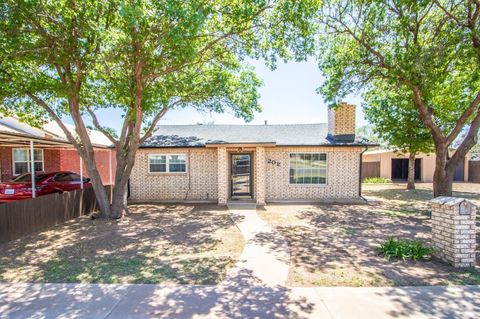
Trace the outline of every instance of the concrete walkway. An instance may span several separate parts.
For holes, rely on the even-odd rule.
[[[460,318],[471,319],[480,317],[480,286],[452,286],[389,288],[276,288],[261,286],[243,287],[185,286],[145,285],[49,284],[0,284],[0,318],[138,318],[316,318],[356,318]]]
[[[230,271],[222,285],[229,286],[233,284],[264,285],[269,287],[284,286],[288,275],[290,260],[290,256],[287,244],[283,237],[272,229],[269,225],[260,218],[257,213],[255,204],[229,204],[228,207],[233,220],[235,221],[245,240],[245,247],[239,259],[234,267]]]

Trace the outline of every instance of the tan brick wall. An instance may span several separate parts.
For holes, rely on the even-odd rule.
[[[474,267],[476,263],[476,207],[470,202],[462,198],[444,197],[437,197],[431,201],[432,209],[432,245],[436,256],[456,267]]]
[[[285,200],[314,200],[329,199],[333,200],[348,199],[359,199],[359,176],[360,154],[363,148],[357,147],[353,148],[347,147],[343,148],[339,147],[277,147],[275,148],[267,148],[266,154],[266,158],[280,162],[280,166],[266,164],[266,201]],[[327,154],[327,185],[302,185],[289,183],[289,154],[292,152],[321,152]]]
[[[220,147],[216,150],[217,154],[217,161],[218,183],[217,187],[218,193],[218,203],[222,205],[226,204],[228,199],[229,193],[229,160],[227,151],[225,147]]]
[[[336,108],[329,108],[328,113],[328,130],[329,134],[334,135],[355,134],[355,114],[356,106],[352,104],[341,103],[341,105],[335,109]]]
[[[258,204],[262,204],[271,200],[315,200],[330,199],[334,200],[349,199],[358,199],[358,177],[361,147],[256,147],[242,150],[253,154],[253,181],[254,197]],[[137,154],[131,178],[131,200],[142,201],[181,201],[185,200],[200,201],[216,201],[220,204],[225,204],[230,197],[230,167],[229,154],[235,149],[219,148],[202,148],[140,149]],[[327,185],[289,185],[289,152],[323,152],[327,154]],[[187,173],[148,173],[148,154],[173,154],[187,154]],[[268,159],[278,162],[280,166],[268,164]]]
[[[266,185],[266,151],[264,147],[257,147],[255,154],[255,162],[254,160],[255,168],[254,174],[255,184],[255,192],[254,196],[258,205],[265,205]]]
[[[217,176],[217,150],[205,148],[178,148],[173,149],[140,149],[136,156],[136,160],[131,177],[131,194],[130,199],[141,201],[184,200],[217,201],[218,197]],[[148,164],[148,154],[187,154],[187,173],[149,173]]]

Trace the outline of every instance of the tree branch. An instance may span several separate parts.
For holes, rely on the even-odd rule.
[[[68,141],[73,144],[76,148],[80,150],[80,144],[76,141],[74,137],[51,107],[42,99],[38,97],[30,92],[26,91],[26,95],[35,102],[41,107],[46,110],[49,115],[57,124],[62,130],[66,136]]]
[[[112,144],[116,146],[118,142],[112,135],[112,134],[102,126],[100,124],[96,115],[90,107],[86,107],[87,112],[88,112],[92,119],[94,126],[109,139],[112,143]]]
[[[471,103],[469,106],[462,114],[456,123],[455,126],[451,132],[446,138],[446,142],[448,146],[449,145],[455,140],[469,118],[479,106],[480,104],[480,91]]]
[[[440,128],[437,126],[433,120],[432,115],[430,111],[423,101],[421,91],[417,86],[413,86],[413,96],[414,102],[418,109],[422,120],[425,125],[429,128],[436,143],[446,138]]]
[[[164,107],[154,118],[150,126],[145,133],[143,137],[140,138],[140,144],[143,144],[145,141],[147,139],[152,135],[156,127],[156,126],[160,120],[165,114],[168,111],[169,107]]]

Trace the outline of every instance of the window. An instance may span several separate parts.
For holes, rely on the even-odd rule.
[[[290,153],[290,184],[326,184],[326,153]]]
[[[30,155],[30,150],[28,149],[15,148],[13,151],[13,174],[18,175],[31,172]],[[34,149],[34,165],[35,171],[43,171],[44,169],[43,150],[39,149]]]
[[[165,173],[169,172],[176,173],[182,173],[186,172],[186,154],[171,154],[167,155],[149,155],[149,172],[154,173]]]
[[[59,182],[80,182],[80,177],[78,174],[72,173],[61,173],[59,174],[58,174],[54,177],[54,181]]]

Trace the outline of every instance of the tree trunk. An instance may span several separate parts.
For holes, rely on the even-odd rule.
[[[126,194],[128,182],[135,162],[135,156],[138,149],[138,144],[136,143],[130,147],[128,152],[123,152],[117,148],[117,163],[115,180],[112,199],[112,203],[110,207],[111,213],[110,217],[115,219],[119,219],[123,216],[123,212],[126,211],[127,205],[127,194]]]
[[[99,173],[96,166],[96,162],[94,160],[84,157],[83,158],[86,165],[87,171],[91,181],[92,187],[94,191],[101,215],[102,218],[107,218],[111,215],[110,204],[110,200],[108,196]]]
[[[407,190],[411,190],[415,189],[415,164],[416,154],[415,152],[411,152],[409,156],[408,171],[407,186]]]
[[[437,147],[436,152],[436,164],[434,173],[433,184],[433,193],[434,197],[445,196],[452,196],[452,188],[454,172],[455,168],[447,164],[449,163],[447,158],[448,152],[446,148],[441,148]]]

